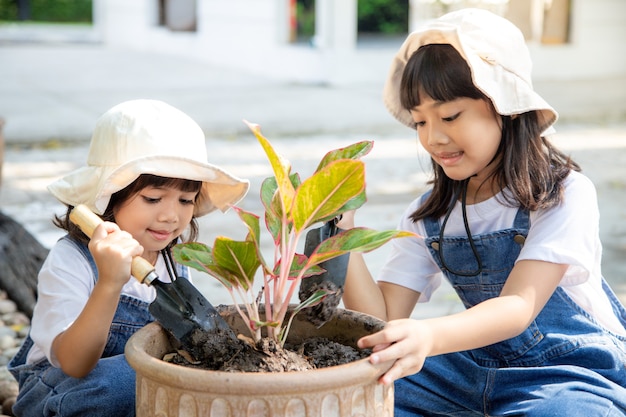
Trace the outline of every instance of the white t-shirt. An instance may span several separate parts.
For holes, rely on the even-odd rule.
[[[613,312],[608,298],[602,288],[601,260],[602,248],[599,236],[599,215],[595,187],[589,179],[580,173],[572,171],[564,183],[565,191],[563,203],[550,209],[530,212],[530,230],[517,260],[537,260],[570,265],[559,284],[573,300],[606,328],[620,335],[626,335],[626,331]],[[431,256],[422,238],[404,238],[391,241],[391,253],[377,280],[404,286],[420,293],[419,302],[427,302],[433,293],[440,285],[443,274]],[[502,205],[502,194],[480,203],[466,206],[467,217],[472,234],[482,234],[512,227],[518,208]],[[426,236],[423,220],[413,223],[409,217],[419,206],[420,198],[411,203],[402,216],[397,229],[415,232],[421,236]],[[461,210],[461,204],[457,202],[446,225],[445,236],[466,236]]]
[[[31,323],[30,335],[34,343],[27,356],[27,363],[33,363],[41,359],[45,356],[53,366],[60,367],[57,358],[52,355],[51,347],[54,339],[71,325],[81,312],[94,288],[95,278],[92,268],[83,255],[72,243],[64,239],[58,241],[50,251],[38,275],[38,296]],[[151,303],[156,298],[156,290],[149,286],[138,282],[132,275],[122,289],[123,294]],[[170,282],[165,263],[160,254],[154,269],[162,282]]]

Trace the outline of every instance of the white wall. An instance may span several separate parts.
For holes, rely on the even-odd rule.
[[[109,45],[184,55],[222,66],[291,81],[337,84],[376,82],[385,74],[391,58],[400,43],[382,48],[360,48],[356,41],[356,14],[357,0],[317,0],[316,46],[287,43],[288,31],[287,0],[197,0],[198,27],[196,32],[176,32],[157,26],[157,0],[94,0],[95,24],[105,43]],[[572,0],[571,43],[561,45],[529,44],[534,63],[533,79],[539,82],[587,80],[601,77],[626,78],[626,56],[623,45],[626,35],[626,0]]]
[[[534,62],[534,78],[538,80],[571,80],[626,76],[626,49],[624,45],[626,41],[626,0],[572,0],[571,39],[570,44],[558,45],[543,45],[533,44],[529,45]]]
[[[134,48],[143,49],[149,41],[149,30],[156,22],[156,1],[150,0],[135,0],[131,1],[121,0],[93,0],[94,18],[94,25],[104,43],[108,45],[119,45]]]

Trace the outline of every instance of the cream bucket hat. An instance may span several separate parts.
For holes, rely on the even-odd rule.
[[[97,121],[92,137],[86,166],[73,171],[48,186],[49,191],[63,203],[74,206],[84,204],[97,213],[104,214],[112,194],[128,186],[142,174],[151,174],[164,177],[203,181],[193,214],[198,217],[217,209],[224,211],[244,197],[249,187],[249,181],[239,179],[207,161],[206,139],[200,126],[183,112],[161,101],[140,99],[124,102],[110,109]]]
[[[541,97],[533,90],[531,78],[532,64],[530,54],[521,31],[508,20],[486,10],[468,8],[449,13],[428,23],[420,29],[409,35],[393,59],[383,92],[384,103],[392,115],[402,123],[413,128],[414,122],[409,112],[402,107],[400,100],[400,85],[403,71],[408,60],[419,47],[429,44],[451,44],[468,63],[475,86],[490,98],[497,112],[501,115],[514,115],[537,110],[543,133],[553,133],[551,127],[558,117],[557,112]]]

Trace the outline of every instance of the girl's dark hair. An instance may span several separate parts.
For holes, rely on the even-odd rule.
[[[178,189],[185,192],[199,192],[202,186],[202,181],[162,177],[149,174],[142,174],[133,182],[123,189],[113,194],[103,215],[99,216],[106,221],[115,222],[114,212],[124,203],[129,199],[137,194],[143,189],[149,186],[156,187],[169,187]],[[71,237],[87,245],[90,239],[74,224],[70,220],[69,215],[74,206],[68,205],[66,213],[61,216],[55,215],[53,222],[54,225],[62,229],[66,230]],[[193,216],[188,229],[188,235],[182,239],[187,242],[196,240],[199,232],[197,219]],[[167,246],[170,247],[177,242],[175,239]]]
[[[509,188],[511,194],[504,195],[507,204],[530,210],[545,209],[560,204],[563,197],[563,181],[571,170],[580,171],[580,167],[543,137],[536,111],[532,111],[513,116],[500,116],[502,121],[502,138],[496,155],[502,158],[494,158],[496,165],[493,175],[499,189]],[[403,107],[409,111],[419,105],[422,97],[427,96],[436,101],[445,102],[460,98],[465,98],[486,100],[493,106],[492,101],[473,84],[469,66],[459,53],[450,44],[429,44],[421,47],[409,58],[402,76],[400,88],[400,100]],[[445,214],[455,193],[462,182],[449,179],[442,168],[431,159],[434,176],[429,182],[434,188],[424,204],[410,216],[414,222],[427,217],[440,217]]]

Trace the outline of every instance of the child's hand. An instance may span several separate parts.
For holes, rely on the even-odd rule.
[[[131,272],[132,257],[139,256],[143,253],[143,247],[128,233],[121,230],[117,224],[110,222],[104,222],[94,230],[89,246],[90,252],[92,253],[98,269],[98,282],[102,285],[108,285],[119,292],[129,279]]]
[[[430,353],[433,342],[432,332],[426,323],[412,319],[401,319],[389,321],[384,329],[374,334],[363,337],[357,343],[360,348],[372,348],[373,352],[369,361],[374,364],[389,361],[395,361],[393,365],[378,381],[387,386],[397,379],[419,372],[423,366],[425,359]]]

